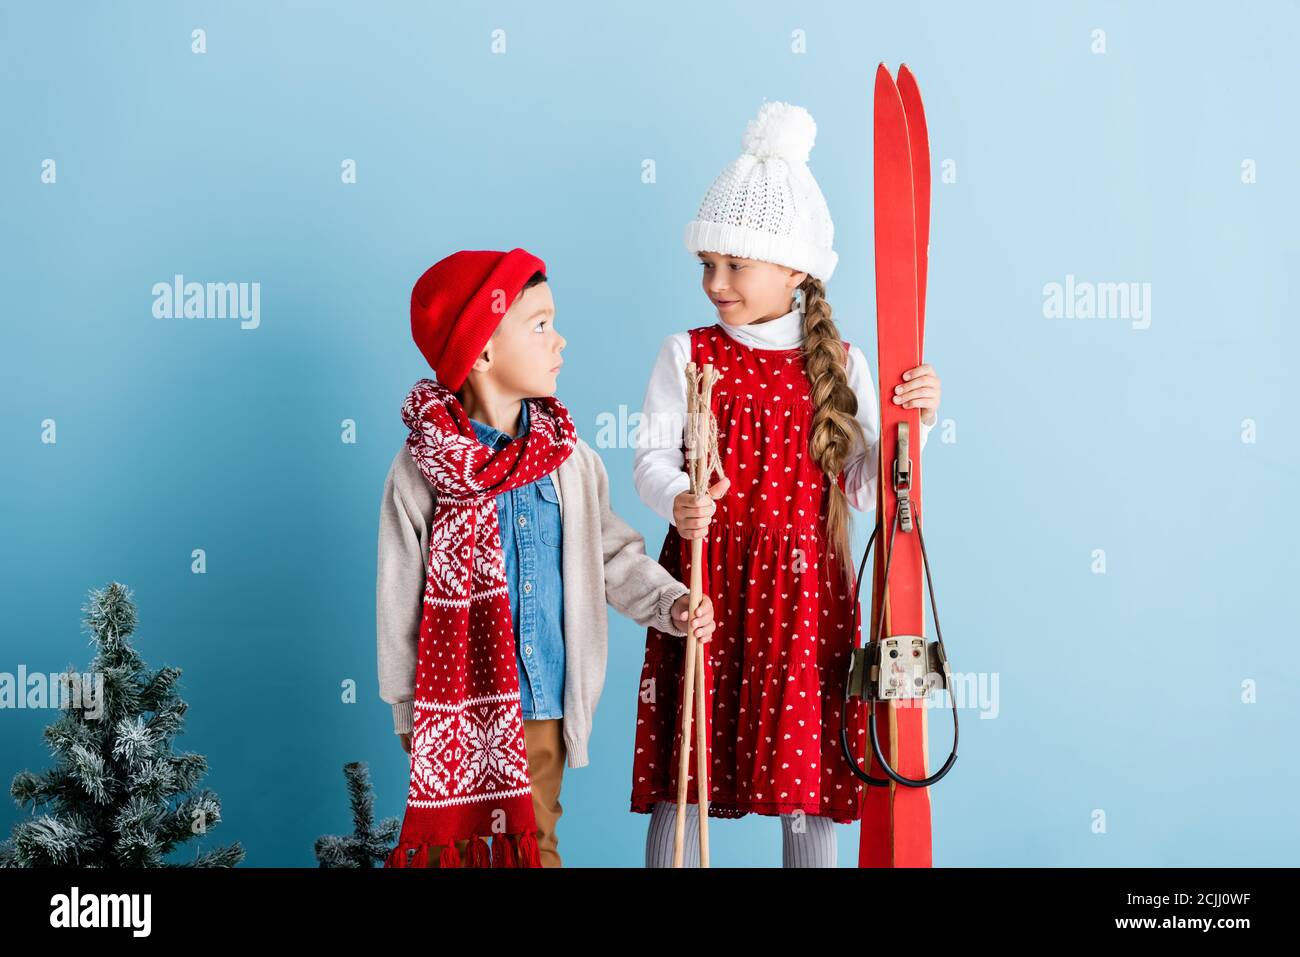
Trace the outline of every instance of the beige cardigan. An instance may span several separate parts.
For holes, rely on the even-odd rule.
[[[610,509],[607,474],[600,456],[580,438],[574,450],[552,475],[561,509],[565,676],[562,728],[569,768],[588,764],[587,745],[606,670],[608,625],[606,602],[638,624],[681,636],[685,630],[669,619],[672,603],[690,590],[645,553],[644,538]],[[376,607],[379,690],[382,699],[392,705],[396,733],[411,732],[419,630],[422,619],[429,530],[434,508],[434,492],[404,445],[393,459],[385,484],[379,519]]]

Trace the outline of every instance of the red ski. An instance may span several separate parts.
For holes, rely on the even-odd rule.
[[[901,534],[890,537],[899,506],[895,477],[901,424],[906,424],[909,476],[906,487],[913,521],[921,522],[920,409],[904,409],[892,402],[893,389],[905,371],[922,363],[925,292],[929,236],[930,180],[928,138],[919,90],[912,72],[900,65],[897,83],[882,63],[876,73],[874,95],[874,197],[878,348],[881,424],[872,603],[869,636],[924,636],[924,592],[922,551],[915,534]],[[859,867],[928,867],[932,865],[930,803],[927,787],[904,786],[890,779],[888,785],[865,788],[859,850]],[[928,777],[926,710],[923,697],[874,702],[881,749],[895,772],[911,780]],[[886,773],[868,743],[866,767],[873,778],[884,779]],[[888,588],[884,588],[886,561],[889,565]]]

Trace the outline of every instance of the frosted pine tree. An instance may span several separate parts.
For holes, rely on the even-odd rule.
[[[208,789],[193,793],[208,767],[201,754],[172,752],[172,738],[180,733],[188,706],[176,693],[181,670],[169,667],[150,672],[129,640],[138,619],[127,587],[114,582],[103,590],[92,590],[84,624],[98,649],[88,675],[102,677],[102,699],[95,708],[65,706],[59,718],[43,731],[56,763],[50,770],[39,773],[24,770],[14,777],[10,792],[20,807],[32,808],[33,816],[16,824],[9,840],[0,845],[0,864],[11,867],[77,866],[102,867],[235,866],[243,860],[244,851],[238,843],[199,853],[190,861],[165,861],[167,854],[216,825],[221,818],[220,798]],[[76,688],[77,675],[64,679],[65,688]]]
[[[325,835],[317,840],[315,848],[317,858],[321,868],[369,868],[383,862],[391,850],[400,829],[400,820],[395,817],[385,818],[376,826],[374,820],[374,798],[366,764],[354,761],[344,766],[354,823],[354,832],[350,835]]]

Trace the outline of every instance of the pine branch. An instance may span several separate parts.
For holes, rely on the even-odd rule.
[[[208,768],[206,760],[202,755],[188,752],[177,755],[170,755],[168,759],[177,784],[178,791],[188,791],[196,787],[199,781],[207,772]]]
[[[102,661],[98,656],[91,664],[91,672],[102,675],[104,700],[101,715],[98,721],[88,723],[103,727],[109,727],[123,716],[133,716],[145,710],[142,703],[137,670],[141,665],[137,664]]]
[[[64,757],[76,744],[91,747],[95,744],[96,738],[102,731],[98,724],[86,721],[80,711],[68,711],[63,713],[42,731],[47,745],[55,757]]]
[[[176,700],[177,688],[181,674],[180,669],[164,666],[151,675],[140,692],[140,700],[146,710],[161,712]]]
[[[203,817],[204,824],[199,830],[195,831],[195,823],[200,820],[201,812],[196,812],[194,799],[188,796],[180,805],[169,810],[160,823],[157,833],[163,853],[169,853],[180,845],[205,832],[209,822]]]
[[[146,725],[158,742],[169,742],[176,735],[182,733],[184,718],[188,710],[188,704],[182,701],[177,700],[165,703],[161,708],[152,714]]]
[[[92,801],[101,804],[110,802],[116,783],[104,757],[91,751],[86,746],[78,745],[72,748],[69,755],[71,776],[78,782]]]
[[[353,839],[336,835],[325,835],[317,839],[315,846],[315,853],[321,868],[361,868],[360,859],[353,852]]]
[[[354,829],[350,836],[325,835],[318,839],[315,845],[316,856],[321,867],[370,868],[385,859],[400,829],[398,818],[388,818],[375,825],[373,811],[374,798],[367,767],[363,762],[353,762],[343,766],[353,815]]]
[[[21,821],[14,827],[11,837],[17,867],[42,867],[75,865],[81,863],[82,856],[93,853],[98,849],[99,843],[95,835],[86,831],[65,819],[44,815]]]
[[[206,790],[198,794],[187,795],[184,800],[161,817],[158,826],[158,833],[165,853],[193,838],[204,834],[221,821],[221,807],[219,799],[213,792]]]
[[[164,866],[163,854],[154,834],[147,829],[131,829],[120,834],[113,848],[114,864],[119,867],[142,868]]]
[[[127,788],[131,794],[147,798],[160,805],[165,805],[168,799],[183,790],[176,786],[176,776],[171,764],[163,759],[145,761],[133,767],[127,782]]]
[[[354,834],[359,837],[364,837],[372,833],[374,820],[373,813],[374,798],[366,764],[359,762],[352,762],[343,767],[348,788],[355,827]]]
[[[194,867],[233,867],[242,862],[245,856],[245,852],[240,843],[236,842],[232,845],[211,850],[198,855],[194,861],[180,864],[168,864],[164,866]]]
[[[67,775],[57,770],[53,770],[39,773],[26,770],[17,773],[11,783],[10,793],[19,807],[36,807],[53,799],[65,784]],[[55,780],[57,774],[60,780]]]

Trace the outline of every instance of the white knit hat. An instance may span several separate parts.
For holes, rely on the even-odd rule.
[[[833,225],[823,196],[807,164],[816,133],[816,124],[806,109],[783,102],[764,102],[742,137],[742,154],[724,169],[711,185],[694,219],[685,229],[685,244],[691,252],[707,251],[770,262],[806,272],[824,282],[829,280],[839,257],[832,249]]]

